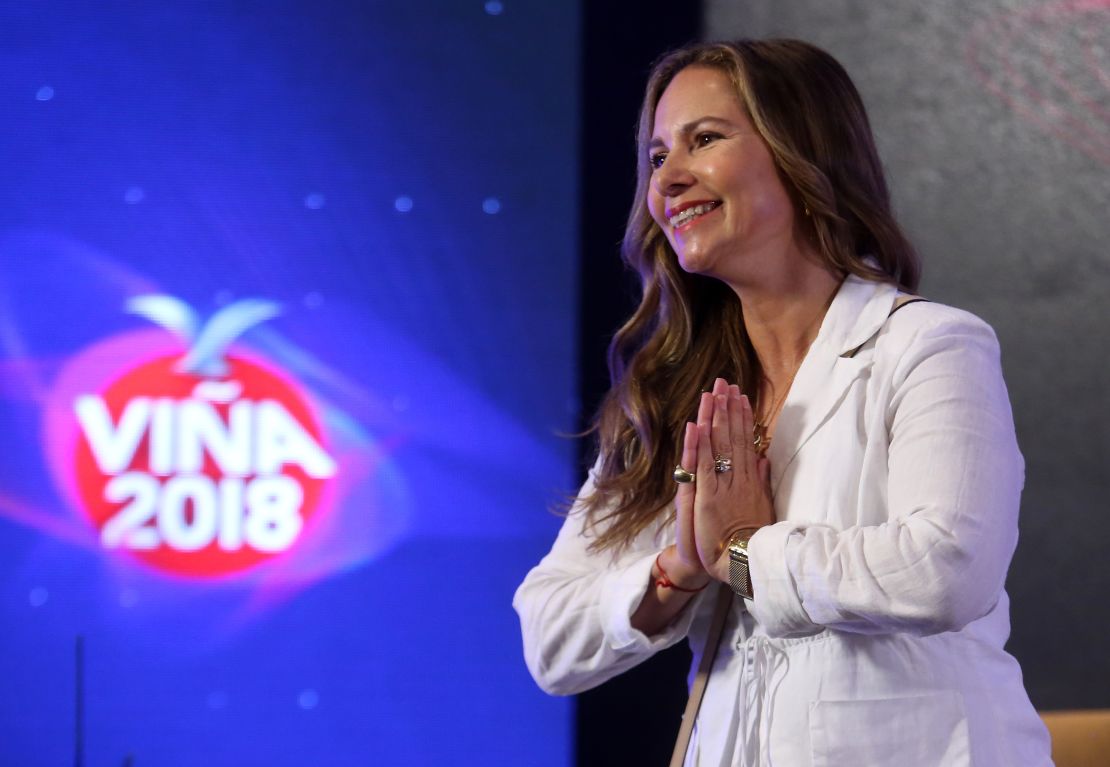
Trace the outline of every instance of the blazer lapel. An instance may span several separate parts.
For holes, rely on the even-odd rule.
[[[768,452],[772,470],[772,488],[776,491],[786,471],[806,442],[825,423],[841,402],[854,381],[861,377],[871,366],[872,354],[846,355],[867,341],[882,327],[897,294],[896,286],[849,276],[842,284],[828,311],[817,336],[800,367],[782,408]]]

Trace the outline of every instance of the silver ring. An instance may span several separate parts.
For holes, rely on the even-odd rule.
[[[716,455],[714,461],[714,471],[717,473],[724,473],[732,470],[732,459],[720,455]]]
[[[676,483],[685,484],[692,483],[696,480],[696,475],[683,469],[680,464],[675,467],[673,474],[673,478]]]

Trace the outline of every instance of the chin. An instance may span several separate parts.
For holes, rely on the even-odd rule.
[[[711,271],[712,265],[712,260],[709,254],[698,252],[691,252],[683,253],[679,252],[677,255],[678,265],[687,273],[707,275]]]

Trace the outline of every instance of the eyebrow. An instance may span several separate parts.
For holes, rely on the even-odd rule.
[[[732,123],[728,119],[712,116],[703,116],[685,124],[679,127],[679,133],[683,135],[687,135],[703,124],[706,123],[714,123],[726,125],[731,127]],[[653,137],[646,148],[650,151],[660,146],[665,145],[662,139],[657,137]]]

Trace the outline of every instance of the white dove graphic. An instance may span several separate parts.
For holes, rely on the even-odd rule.
[[[227,347],[246,330],[281,313],[281,307],[277,303],[261,299],[243,299],[220,308],[201,325],[196,311],[181,299],[166,294],[152,294],[133,297],[124,305],[128,312],[145,318],[171,331],[189,344],[189,350],[175,368],[181,372],[207,377],[220,377],[226,375],[229,369],[224,357]]]

